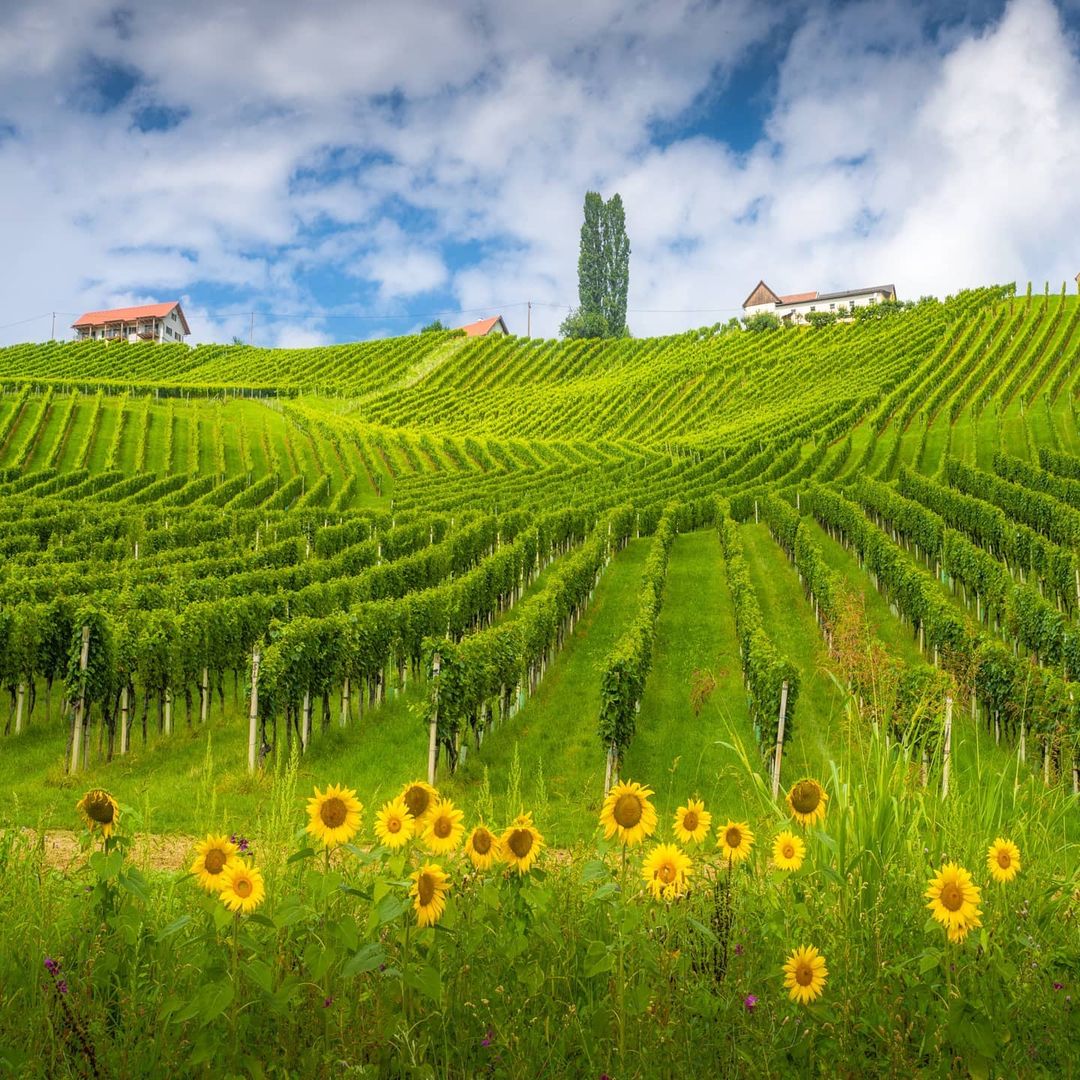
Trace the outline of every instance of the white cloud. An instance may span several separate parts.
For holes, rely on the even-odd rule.
[[[0,324],[53,308],[84,309],[155,295],[227,295],[211,312],[193,309],[196,339],[246,337],[247,327],[220,312],[357,310],[319,296],[319,276],[350,282],[380,311],[420,310],[428,297],[450,287],[464,309],[525,300],[574,302],[581,199],[588,186],[623,193],[632,247],[630,321],[635,333],[658,333],[726,318],[726,311],[653,313],[655,309],[735,309],[760,275],[782,291],[894,281],[907,296],[999,280],[1073,277],[1075,253],[1064,249],[1080,200],[1080,79],[1075,48],[1050,0],[1012,0],[998,22],[981,31],[961,20],[931,28],[911,4],[882,2],[783,8],[733,0],[710,4],[694,0],[478,1],[470,7],[434,2],[297,5],[275,0],[250,8],[194,0],[181,18],[164,1],[140,3],[118,35],[106,0],[25,0],[10,7],[0,47],[0,230],[7,254]],[[797,26],[779,68],[763,138],[746,154],[701,136],[654,145],[654,124],[678,132],[678,118],[787,19]],[[93,113],[76,108],[89,42],[102,62],[138,67],[142,77],[116,109]],[[266,322],[266,343],[326,340],[344,322]],[[132,127],[132,111],[150,105],[184,110],[185,118],[171,129],[142,133]],[[535,307],[533,333],[555,333],[563,309]],[[524,309],[506,311],[512,330],[525,331]],[[405,321],[359,323],[369,332]],[[0,329],[0,344],[26,332]]]

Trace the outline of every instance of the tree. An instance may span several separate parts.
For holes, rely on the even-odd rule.
[[[435,320],[426,325],[421,329],[420,333],[442,332],[448,329],[441,321],[440,319],[435,319]]]
[[[780,319],[775,314],[768,312],[759,312],[743,320],[746,330],[753,332],[761,332],[781,329],[782,324]]]
[[[580,236],[579,265],[579,305],[562,324],[561,331],[564,337],[619,337],[627,335],[626,318],[630,248],[625,225],[625,213],[621,198],[617,193],[605,203],[598,192],[587,192],[584,204],[584,218]]]

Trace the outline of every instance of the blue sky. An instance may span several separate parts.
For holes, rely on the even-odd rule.
[[[438,313],[449,325],[500,312],[518,334],[526,331],[525,301],[533,300],[533,335],[553,335],[576,294],[577,235],[584,191],[622,192],[631,242],[630,326],[639,335],[673,332],[729,318],[760,277],[782,293],[893,282],[904,297],[994,281],[1071,281],[1080,266],[1080,250],[1067,248],[1080,207],[1080,83],[1076,3],[1030,0],[978,4],[889,2],[756,4],[746,0],[545,0],[446,2],[187,3],[183,11],[159,1],[8,0],[0,46],[0,233],[5,239],[0,344],[48,338],[54,310],[60,337],[80,310],[181,297],[198,342],[246,336],[252,310],[257,344],[302,345],[411,332]]]

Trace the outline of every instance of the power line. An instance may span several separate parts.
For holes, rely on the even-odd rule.
[[[51,313],[47,311],[39,315],[3,325],[0,325],[0,330],[3,330],[43,319],[49,317]]]

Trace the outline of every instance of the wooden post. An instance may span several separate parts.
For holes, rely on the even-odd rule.
[[[433,693],[433,706],[429,729],[428,778],[428,783],[434,788],[436,776],[438,745],[437,739],[438,717],[438,680],[441,667],[441,656],[439,652],[434,652],[432,666],[432,674],[434,686]]]
[[[166,686],[164,690],[164,730],[167,735],[172,734],[172,695],[171,688]]]
[[[788,692],[788,681],[784,680],[782,685],[776,744],[773,765],[772,788],[772,796],[775,801],[778,796],[780,781],[782,752],[783,748]]]
[[[85,713],[85,689],[82,684],[84,679],[80,678],[80,695],[76,704],[72,744],[72,753],[70,767],[72,773],[78,771],[80,754],[83,738],[83,728]],[[87,624],[82,629],[82,638],[79,669],[80,675],[84,677],[88,662],[90,628]]]
[[[755,522],[756,524],[760,522],[759,513],[759,509],[758,500],[756,497],[754,501]]]
[[[311,727],[311,701],[310,690],[305,690],[303,705],[301,731],[301,750],[305,752],[310,741]]]
[[[350,680],[348,676],[345,676],[343,683],[341,705],[340,726],[345,727],[349,721],[350,705]]]
[[[616,748],[614,740],[613,740],[606,754],[606,763],[604,789],[604,796],[606,797],[610,790],[614,775],[616,755]]]
[[[255,773],[257,756],[258,712],[258,679],[261,656],[259,647],[257,643],[253,649],[252,660],[251,693],[250,697],[248,763],[250,773]]]
[[[25,682],[20,681],[18,685],[17,694],[17,701],[15,723],[15,735],[22,733],[23,723],[23,716],[25,696],[26,689]]]
[[[952,719],[953,701],[952,696],[947,696],[944,725],[944,738],[942,768],[942,799],[948,797],[950,776]]]
[[[200,713],[200,720],[202,724],[206,723],[208,719],[209,702],[210,696],[209,691],[208,666],[204,665],[202,671]]]
[[[1021,719],[1019,747],[1018,753],[1019,755],[1019,760],[1022,764],[1026,762],[1026,726],[1024,718]]]
[[[126,681],[121,693],[121,721],[120,754],[123,755],[128,752],[130,739],[129,728],[129,690]]]

